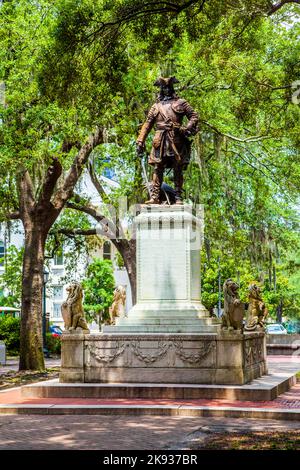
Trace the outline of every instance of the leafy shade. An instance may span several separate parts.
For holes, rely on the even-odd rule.
[[[0,278],[0,293],[2,290],[2,295],[0,295],[0,305],[18,308],[21,304],[22,275],[22,270],[23,248],[18,249],[12,244],[7,251],[5,257],[5,261],[3,258],[4,266],[4,271]],[[8,292],[8,294],[4,294],[3,292]]]
[[[113,269],[111,261],[94,258],[88,267],[86,278],[82,283],[84,291],[84,308],[88,321],[96,321],[100,322],[108,319],[108,310],[112,303],[113,299],[113,292],[115,287],[115,283],[113,273]]]

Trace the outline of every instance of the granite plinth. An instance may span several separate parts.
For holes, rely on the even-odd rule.
[[[262,375],[267,372],[265,357],[265,333],[255,332],[243,334],[236,332],[217,334],[212,333],[204,334],[131,334],[63,335],[62,342],[62,364],[60,378],[60,382],[65,383],[79,382],[84,383],[144,383],[213,384],[233,384],[242,385]]]

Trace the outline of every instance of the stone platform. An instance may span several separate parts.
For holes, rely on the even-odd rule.
[[[208,334],[126,334],[64,335],[62,347],[62,363],[60,377],[60,381],[64,383],[76,382],[87,383],[114,383],[118,382],[131,383],[150,383],[207,384],[234,384],[241,385],[267,373],[265,358],[265,333],[255,332],[243,334],[234,331]]]
[[[22,387],[21,392],[23,398],[64,398],[107,399],[146,399],[161,400],[170,399],[178,400],[201,399],[233,400],[246,401],[268,401],[276,399],[278,396],[286,392],[296,384],[296,372],[283,372],[279,370],[273,370],[271,373],[261,378],[253,380],[251,383],[239,386],[235,385],[180,384],[126,383],[59,383],[58,379],[27,385]]]
[[[143,206],[139,215],[135,218],[137,249],[136,255],[137,275],[137,303],[129,312],[127,317],[117,319],[115,325],[105,326],[102,334],[92,334],[84,335],[79,332],[67,332],[62,335],[62,363],[60,383],[114,383],[227,384],[242,385],[267,373],[265,335],[263,330],[243,333],[239,330],[222,330],[220,319],[211,317],[201,302],[201,277],[200,254],[203,231],[203,221],[200,215],[194,215],[190,206]]]

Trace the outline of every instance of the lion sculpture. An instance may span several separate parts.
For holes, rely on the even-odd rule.
[[[116,318],[119,317],[121,318],[125,316],[126,291],[126,290],[124,286],[118,286],[114,291],[113,303],[109,310],[110,322],[110,324],[115,324]]]
[[[86,334],[90,332],[85,318],[84,313],[82,302],[83,296],[83,292],[81,284],[77,282],[74,282],[67,288],[68,296],[66,301],[62,304],[61,309],[62,316],[64,320],[65,326],[65,330],[72,332],[76,330],[81,333],[85,333]]]
[[[245,306],[243,302],[239,299],[238,290],[239,286],[235,282],[228,278],[223,285],[224,299],[224,312],[222,318],[222,328],[230,330],[243,330],[243,321],[245,310]]]
[[[261,288],[254,283],[249,286],[249,302],[247,323],[245,327],[245,331],[253,331],[259,328],[263,328],[265,323],[266,318],[268,314],[268,311],[263,300],[261,294]]]

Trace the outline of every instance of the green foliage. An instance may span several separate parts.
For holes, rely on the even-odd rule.
[[[107,320],[109,316],[108,310],[112,303],[113,299],[113,292],[115,287],[115,283],[113,275],[113,270],[111,261],[94,258],[88,267],[87,271],[86,278],[82,283],[84,291],[84,310],[89,321],[94,320],[99,321],[100,315],[103,320]]]
[[[20,319],[11,317],[12,316],[6,316],[0,317],[0,340],[4,340],[8,354],[13,355],[19,355],[20,339]]]
[[[17,198],[16,188],[21,168],[29,168],[37,195],[48,164],[53,156],[58,157],[67,171],[78,145],[97,123],[104,129],[104,143],[96,149],[91,160],[99,179],[107,168],[114,170],[119,186],[114,188],[102,183],[107,193],[103,201],[119,207],[119,196],[126,196],[130,204],[143,200],[140,162],[135,157],[135,139],[146,112],[156,97],[153,83],[158,74],[174,74],[179,78],[178,95],[189,100],[200,116],[200,131],[194,140],[192,160],[185,177],[186,199],[195,204],[203,203],[205,211],[205,251],[203,262],[203,300],[209,309],[215,306],[218,299],[217,260],[220,255],[222,284],[227,277],[239,278],[243,299],[250,281],[257,280],[264,284],[264,295],[273,316],[280,301],[288,314],[299,316],[299,267],[289,261],[299,250],[299,213],[296,209],[300,191],[300,106],[291,102],[291,83],[300,77],[300,31],[299,12],[289,1],[274,15],[270,14],[271,2],[264,0],[225,2],[214,0],[209,2],[176,0],[167,2],[121,0],[117,2],[62,0],[31,2],[24,0],[4,2],[0,12],[0,81],[5,81],[5,103],[0,104],[0,141],[1,217],[5,218],[9,209],[15,210]],[[72,216],[67,208],[54,229],[88,229],[93,225],[87,217]],[[109,303],[104,294],[100,293],[85,300],[88,312],[106,311]],[[70,264],[74,270],[77,260],[74,256],[85,251],[85,237],[77,236],[67,242],[72,246]],[[278,270],[276,290],[269,280],[274,266]],[[70,151],[62,152],[62,145],[65,141],[73,143]],[[54,238],[48,241],[49,253],[56,242]],[[97,290],[89,278],[90,293]],[[64,242],[64,236],[59,234],[59,243]]]
[[[219,273],[220,271],[221,287],[221,304],[223,307],[223,285],[226,280],[230,278],[236,281],[240,286],[239,294],[241,299],[245,302],[247,302],[248,287],[253,282],[258,281],[258,275],[247,260],[240,261],[239,263],[232,257],[227,256],[218,251],[211,254],[209,261],[204,250],[202,253],[202,300],[207,309],[211,311],[213,308],[217,307],[219,291]]]
[[[4,290],[8,291],[8,295],[4,295],[0,296],[0,304],[3,306],[17,307],[16,308],[20,307],[21,301],[22,270],[23,248],[17,249],[13,244],[7,250],[4,262],[4,272],[0,276],[0,290]]]
[[[270,284],[270,280],[266,279],[263,293],[265,302],[272,318],[276,320],[276,315],[278,306],[281,305],[284,316],[290,318],[300,318],[300,286],[294,286],[291,279],[287,275],[285,265],[276,265],[276,282],[274,279]]]
[[[268,309],[271,318],[276,321],[277,308],[281,303],[284,315],[290,318],[300,318],[300,287],[293,285],[292,279],[287,276],[286,265],[277,264],[273,266],[270,274],[271,278],[265,276],[264,272],[258,270],[256,266],[250,264],[248,260],[238,261],[232,257],[216,252],[212,253],[209,261],[207,260],[206,253],[202,252],[202,300],[207,309],[211,311],[217,307],[219,290],[218,285],[220,271],[221,285],[221,304],[223,307],[223,285],[227,278],[231,278],[240,285],[239,294],[243,302],[248,302],[248,289],[251,283],[257,283],[262,289],[262,295]],[[220,255],[220,263],[217,261]]]
[[[120,254],[119,252],[116,252],[115,258],[115,262],[117,266],[119,269],[124,268],[124,263],[123,259]]]
[[[47,332],[46,335],[46,342],[47,348],[49,352],[50,353],[59,355],[61,352],[61,341],[60,337],[54,337],[50,334],[52,333]]]

